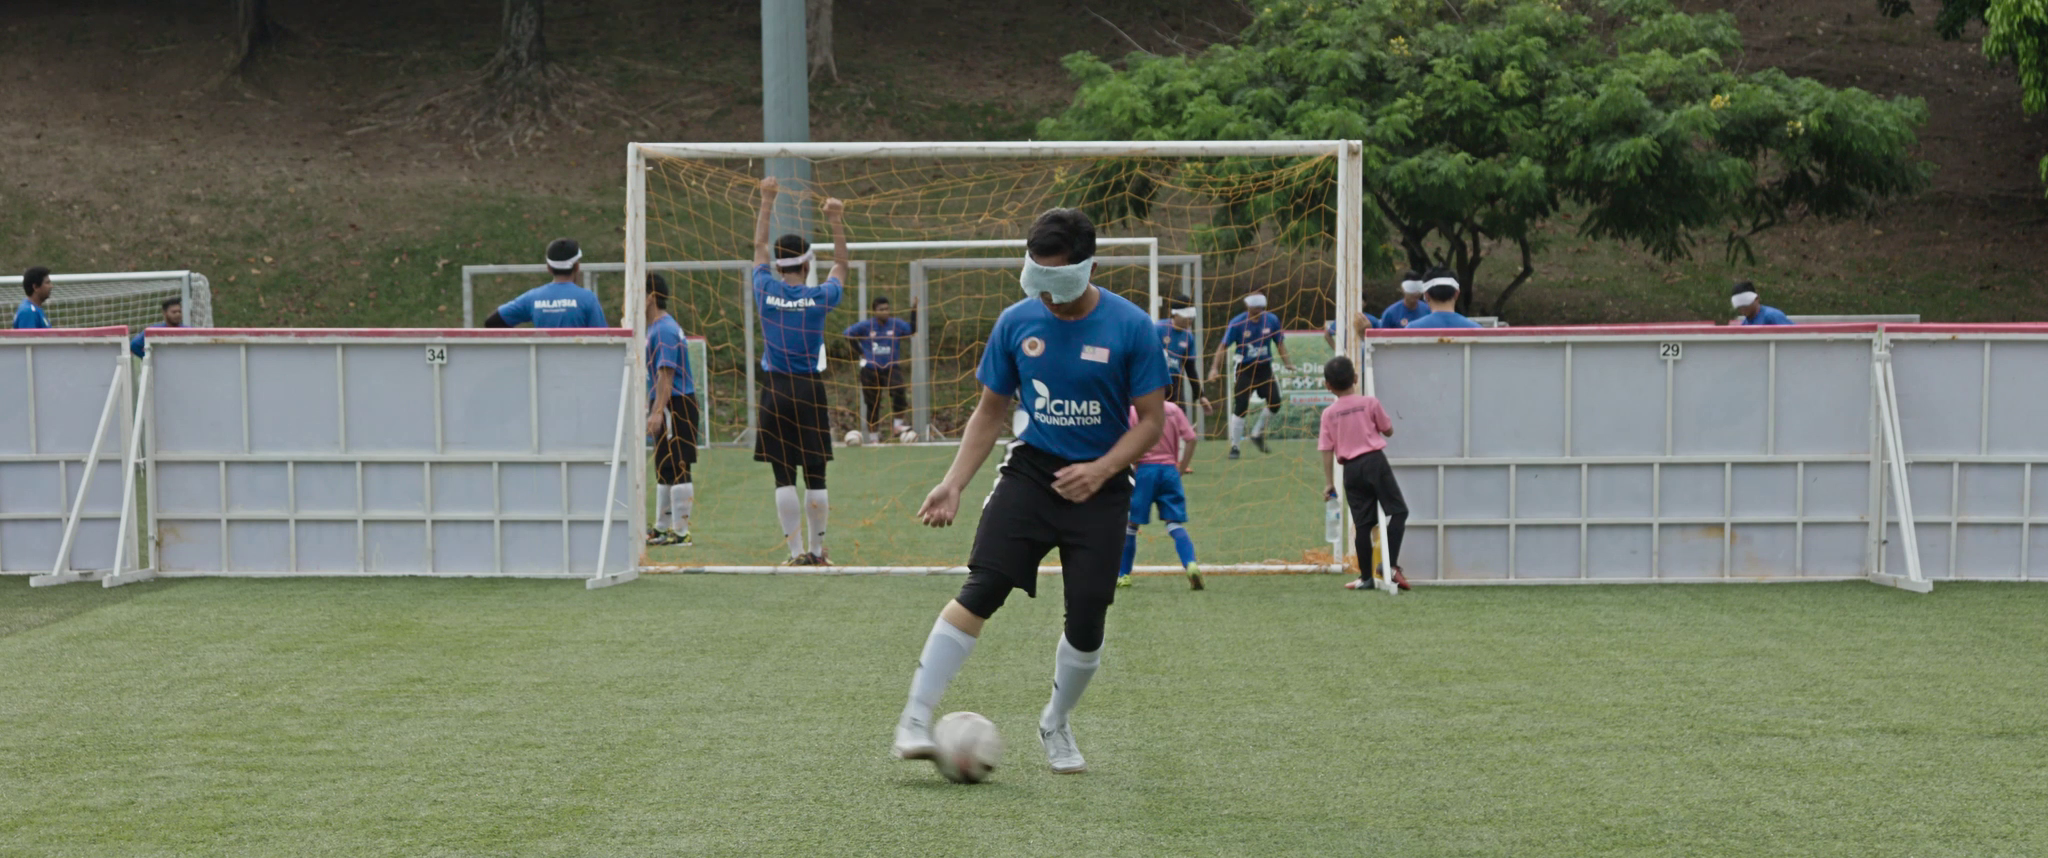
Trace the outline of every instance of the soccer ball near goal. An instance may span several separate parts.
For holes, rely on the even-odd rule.
[[[899,433],[898,438],[899,442],[907,444],[918,442],[918,435],[914,430],[906,428]]]
[[[933,739],[937,749],[936,765],[946,779],[958,783],[980,783],[988,778],[997,764],[1002,750],[1002,742],[994,724],[981,714],[963,711],[950,713],[940,718],[933,729]]]
[[[863,436],[861,432],[857,430],[850,430],[844,436],[842,440],[844,446],[853,447],[860,446],[863,442]]]

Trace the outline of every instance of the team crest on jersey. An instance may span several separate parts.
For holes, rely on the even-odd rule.
[[[1024,339],[1021,345],[1022,350],[1026,356],[1035,358],[1041,355],[1044,351],[1045,345],[1042,339],[1035,336],[1031,336]]]

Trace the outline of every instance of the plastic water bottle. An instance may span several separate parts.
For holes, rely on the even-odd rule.
[[[1336,493],[1332,491],[1326,495],[1325,516],[1325,540],[1333,544],[1342,541],[1342,508]]]

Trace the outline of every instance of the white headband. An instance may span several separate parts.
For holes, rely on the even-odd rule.
[[[1245,297],[1244,301],[1245,305],[1249,308],[1262,308],[1266,306],[1266,299],[1263,295],[1256,294]]]
[[[1408,294],[1415,294],[1423,292],[1425,289],[1424,282],[1420,280],[1403,280],[1401,283],[1401,291]]]
[[[1756,292],[1752,291],[1738,293],[1731,296],[1731,300],[1732,306],[1736,309],[1742,308],[1756,302],[1758,297]]]
[[[775,264],[778,268],[787,269],[799,268],[812,262],[815,256],[815,248],[807,250],[799,256],[780,259],[775,260]]]
[[[564,272],[572,270],[582,257],[582,252],[580,251],[567,260],[562,260],[546,259],[546,265],[550,270]]]
[[[1424,290],[1440,286],[1449,286],[1455,289],[1460,288],[1458,281],[1453,277],[1439,277],[1425,282],[1423,285]]]
[[[1193,319],[1197,314],[1197,310],[1193,307],[1185,307],[1172,310],[1171,314],[1178,317]]]

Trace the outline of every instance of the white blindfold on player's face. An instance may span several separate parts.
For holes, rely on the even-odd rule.
[[[1055,304],[1066,304],[1077,300],[1085,293],[1094,264],[1092,259],[1061,266],[1046,266],[1038,263],[1027,254],[1020,280],[1023,291],[1030,298],[1044,293]]]

